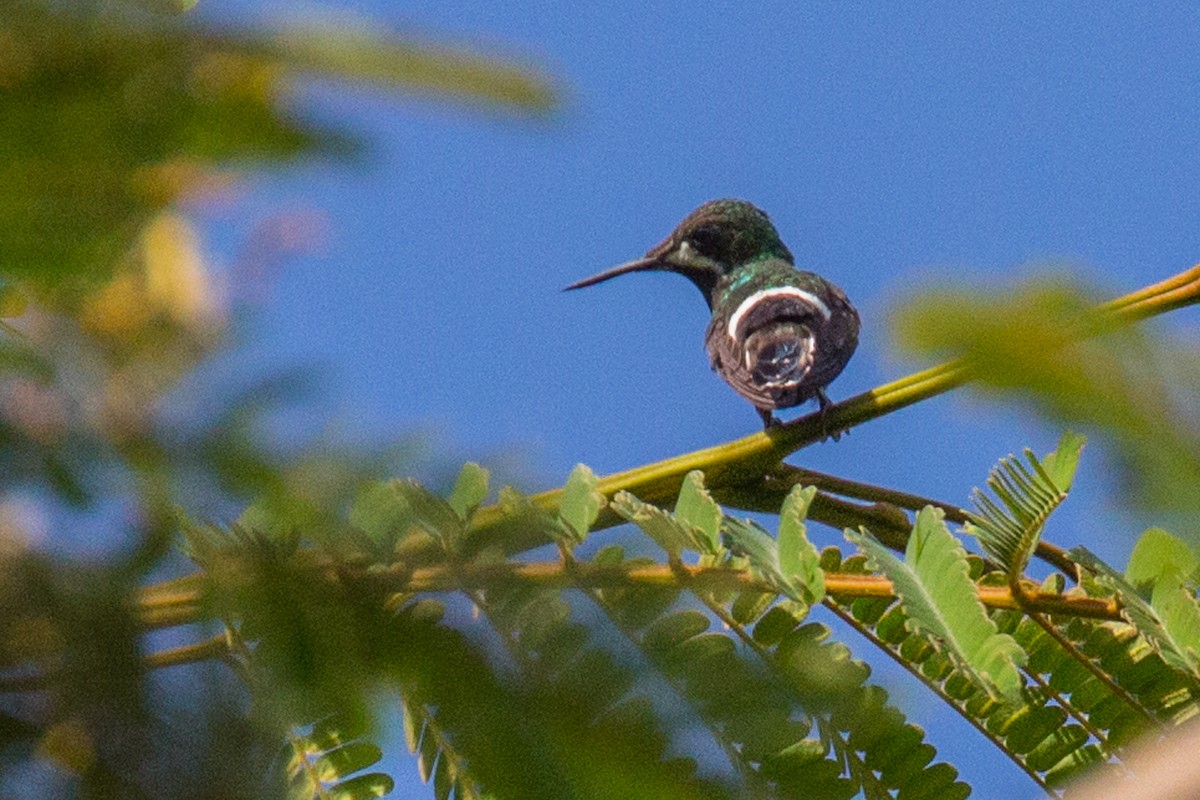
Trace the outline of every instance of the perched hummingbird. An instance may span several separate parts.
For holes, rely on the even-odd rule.
[[[647,252],[645,256],[570,285],[567,290],[587,287],[630,272],[655,270],[679,273],[693,282],[703,294],[713,314],[704,339],[712,367],[736,392],[754,404],[767,428],[776,423],[773,410],[796,406],[816,396],[822,410],[830,403],[823,390],[843,369],[856,348],[861,319],[843,291],[817,274],[797,269],[791,254],[765,212],[742,200],[724,199],[707,202],[688,215],[664,241]]]

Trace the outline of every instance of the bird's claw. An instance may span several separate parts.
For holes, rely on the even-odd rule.
[[[819,405],[819,411],[821,423],[822,434],[825,439],[831,439],[836,442],[840,440],[841,436],[850,432],[849,428],[833,431],[829,431],[828,424],[828,409],[832,403],[822,389],[818,389],[816,395]]]
[[[758,412],[764,424],[764,430],[769,430],[774,427],[778,427],[782,424],[780,420],[776,418],[771,410],[759,408]]]

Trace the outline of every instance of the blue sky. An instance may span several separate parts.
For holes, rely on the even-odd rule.
[[[984,9],[952,3],[840,4],[618,2],[576,9],[549,2],[362,2],[338,4],[402,30],[522,58],[547,70],[564,90],[565,107],[550,120],[522,121],[323,85],[300,87],[295,106],[304,113],[346,122],[373,144],[361,164],[305,164],[251,178],[237,211],[206,220],[209,248],[228,262],[256,219],[278,211],[319,208],[328,216],[329,242],[282,271],[253,329],[252,361],[265,367],[305,363],[324,368],[327,390],[316,417],[382,436],[421,430],[462,459],[518,461],[527,491],[556,486],[577,461],[607,473],[739,437],[759,426],[753,410],[710,373],[702,344],[707,312],[695,288],[675,275],[636,275],[580,293],[561,293],[565,284],[637,255],[659,241],[694,205],[717,196],[745,197],[770,212],[800,266],[823,273],[846,289],[865,321],[859,352],[829,393],[836,400],[900,376],[910,368],[887,345],[886,312],[897,298],[940,277],[1002,287],[1040,267],[1070,268],[1118,294],[1173,274],[1200,259],[1200,124],[1200,11],[1194,5],[1016,4]],[[1049,451],[1059,431],[1020,420],[1020,410],[956,394],[923,404],[796,455],[794,463],[962,503],[998,457],[1026,446]],[[1154,520],[1122,518],[1108,498],[1102,445],[1090,447],[1075,492],[1048,535],[1059,544],[1083,543],[1121,564],[1135,533]],[[1006,797],[1038,796],[1015,770],[992,759],[964,728],[934,741],[986,798],[1010,779],[1020,788]],[[252,0],[205,0],[199,11],[214,18],[296,13]],[[1195,329],[1196,313],[1185,311],[1154,325],[1167,330]],[[907,704],[917,720],[934,728],[943,717]],[[900,700],[921,700],[914,687],[899,684]],[[1098,527],[1130,532],[1096,540]]]

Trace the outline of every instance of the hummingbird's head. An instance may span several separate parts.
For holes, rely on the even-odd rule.
[[[688,215],[665,240],[647,252],[644,257],[618,266],[568,286],[568,290],[586,287],[629,272],[654,270],[676,272],[690,279],[711,303],[712,295],[720,278],[735,269],[763,258],[781,258],[792,264],[793,259],[766,213],[746,201],[728,199],[708,201]]]

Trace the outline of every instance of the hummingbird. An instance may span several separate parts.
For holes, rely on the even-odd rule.
[[[663,270],[685,276],[702,292],[712,314],[704,340],[713,370],[757,410],[766,429],[778,423],[772,412],[817,398],[822,413],[830,403],[823,389],[841,373],[857,346],[860,317],[842,289],[815,273],[799,270],[767,214],[749,202],[733,199],[710,200],[693,211],[661,242],[641,257],[569,285],[567,291],[591,286],[630,272]]]

